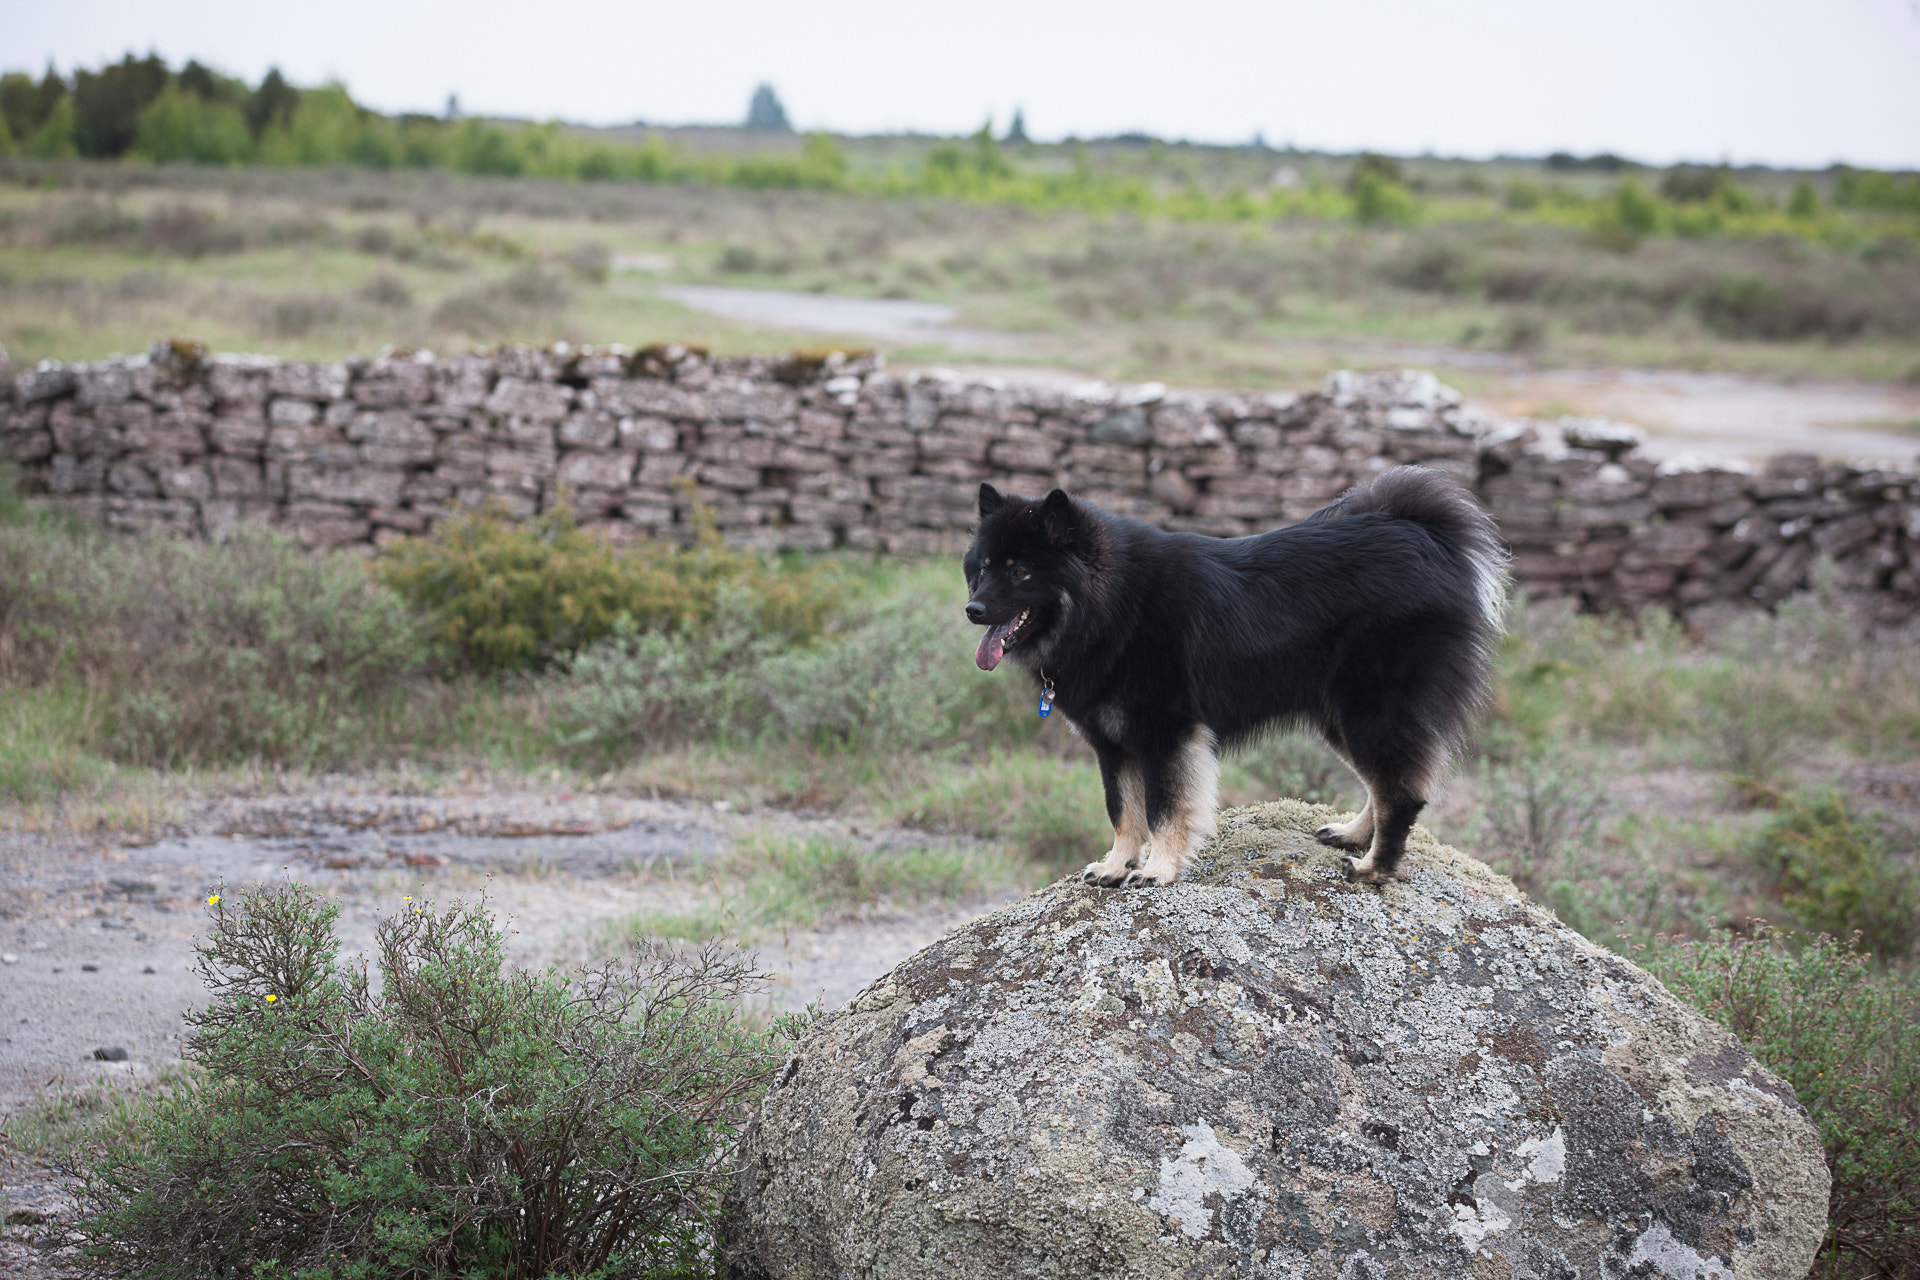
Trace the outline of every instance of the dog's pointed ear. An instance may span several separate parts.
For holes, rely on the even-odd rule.
[[[1004,504],[1005,498],[989,483],[983,481],[980,486],[978,498],[979,513],[982,518],[989,517]]]
[[[1063,490],[1053,489],[1042,503],[1040,514],[1041,520],[1051,542],[1056,546],[1065,546],[1071,541],[1076,521],[1071,499]]]

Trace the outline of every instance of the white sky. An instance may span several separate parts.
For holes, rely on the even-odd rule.
[[[247,0],[0,0],[0,67],[40,69],[51,56],[64,71],[154,49],[177,65],[190,56],[253,81],[275,64],[297,84],[340,77],[360,101],[385,110],[440,110],[451,92],[468,112],[604,123],[737,122],[756,82],[773,82],[797,127],[854,131],[969,132],[990,115],[1002,129],[1017,104],[1038,139],[1139,130],[1170,138],[1242,143],[1258,130],[1274,145],[1477,156],[1611,150],[1637,159],[1920,167],[1920,0],[1161,0],[984,0],[936,5],[895,0],[573,0],[562,4],[341,0],[293,5]]]

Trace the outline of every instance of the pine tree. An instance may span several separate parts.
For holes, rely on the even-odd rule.
[[[771,84],[762,83],[756,89],[751,100],[745,124],[747,130],[772,132],[792,132],[792,127],[786,112]]]

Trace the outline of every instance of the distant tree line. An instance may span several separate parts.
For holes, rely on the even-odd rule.
[[[1422,184],[1391,157],[1363,152],[1338,187],[1317,179],[1298,190],[1206,189],[1188,177],[1120,172],[1096,165],[1084,144],[1067,144],[1068,167],[1051,162],[1017,164],[1002,151],[1003,141],[1029,153],[1023,114],[998,141],[987,126],[968,139],[936,142],[911,170],[896,164],[883,173],[855,174],[842,148],[824,132],[808,135],[799,153],[689,154],[654,137],[637,143],[566,131],[558,122],[535,124],[420,114],[386,115],[359,105],[339,83],[298,89],[273,69],[255,86],[190,60],[176,73],[157,55],[129,56],[98,70],[0,75],[0,155],[138,160],[154,163],[301,165],[345,164],[376,168],[437,168],[482,175],[710,183],[751,188],[839,190],[1218,220],[1276,217],[1348,218],[1363,223],[1406,224],[1429,215]],[[1502,216],[1591,224],[1621,236],[1797,233],[1859,234],[1830,220],[1819,191],[1803,178],[1784,209],[1741,184],[1727,166],[1676,165],[1665,170],[1651,191],[1640,183],[1641,166],[1615,155],[1555,153],[1543,161],[1546,171],[1620,173],[1614,192],[1599,197],[1516,179],[1501,199]],[[1833,209],[1920,218],[1920,176],[1836,166],[1827,198]],[[746,122],[749,131],[765,135],[792,132],[786,111],[770,84],[753,93]],[[1165,144],[1142,133],[1106,140],[1164,152]]]
[[[50,65],[38,80],[24,72],[10,72],[0,77],[0,146],[34,155],[116,158],[135,151],[142,139],[143,122],[151,115],[192,116],[200,127],[211,126],[213,149],[239,152],[241,131],[249,144],[257,144],[271,126],[289,124],[302,95],[274,69],[255,88],[191,59],[177,75],[155,54],[140,60],[129,54],[120,62],[95,71],[82,69],[64,78]],[[228,124],[235,126],[230,137],[219,136]]]
[[[138,59],[129,53],[120,63],[63,77],[51,66],[39,77],[16,71],[0,77],[0,154],[232,165],[349,164],[374,168],[440,168],[483,175],[663,181],[711,181],[753,188],[834,188],[846,179],[846,158],[827,135],[810,135],[799,155],[685,156],[658,142],[615,142],[568,134],[558,123],[530,124],[416,114],[385,115],[355,103],[340,83],[298,89],[273,69],[255,87],[190,60],[177,74],[157,54]],[[754,103],[762,127],[789,130],[779,102],[764,85]]]

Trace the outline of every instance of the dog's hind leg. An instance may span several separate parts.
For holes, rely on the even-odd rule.
[[[1372,797],[1370,792],[1368,799],[1354,819],[1344,823],[1332,823],[1319,827],[1314,834],[1319,843],[1332,847],[1350,850],[1369,849],[1372,843],[1375,829],[1375,817]]]
[[[1373,840],[1375,824],[1371,788],[1356,817],[1345,823],[1331,823],[1318,828],[1314,835],[1319,842],[1332,847],[1353,850],[1369,849]],[[1344,763],[1358,774],[1337,726],[1322,727],[1321,736],[1328,747]]]
[[[1114,846],[1104,859],[1088,865],[1081,874],[1084,882],[1105,887],[1118,887],[1141,862],[1149,830],[1142,772],[1138,762],[1127,758],[1117,752],[1095,747],[1101,769],[1108,813],[1115,830]]]
[[[1414,756],[1363,762],[1361,771],[1369,791],[1369,802],[1361,817],[1372,820],[1371,838],[1364,856],[1342,858],[1342,866],[1350,880],[1381,885],[1398,877],[1397,867],[1405,851],[1407,837],[1427,802],[1426,793],[1433,771],[1433,761],[1422,753]]]
[[[1195,849],[1213,836],[1217,811],[1218,775],[1217,740],[1205,725],[1192,725],[1169,756],[1149,756],[1143,763],[1147,813],[1152,842],[1147,860],[1126,878],[1127,888],[1172,884],[1179,878]]]

